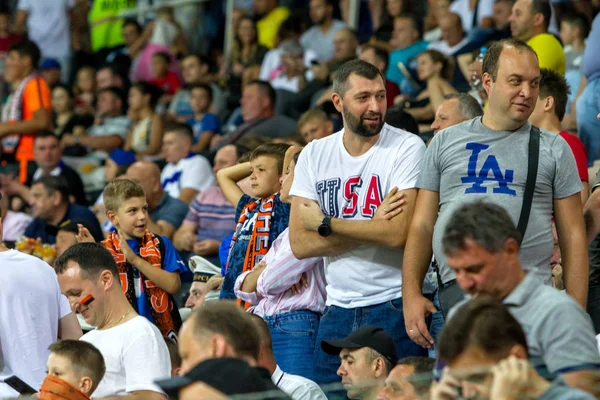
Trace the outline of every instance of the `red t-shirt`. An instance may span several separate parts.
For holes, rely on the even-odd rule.
[[[163,90],[165,95],[172,95],[180,88],[180,83],[179,79],[175,73],[170,71],[165,77],[161,78],[154,78],[149,82],[159,87]]]
[[[393,102],[395,97],[401,94],[401,92],[397,84],[389,80],[386,80],[385,86],[386,90],[386,94],[387,106],[388,108],[392,107],[394,103]]]
[[[571,150],[575,158],[576,163],[579,175],[581,181],[589,182],[588,167],[588,156],[585,147],[581,141],[578,137],[566,131],[562,131],[558,134],[565,139]]]

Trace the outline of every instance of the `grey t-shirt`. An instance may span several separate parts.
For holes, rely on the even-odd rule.
[[[600,369],[600,355],[598,351],[594,330],[589,315],[567,294],[545,285],[533,274],[528,273],[524,279],[502,302],[521,325],[526,335],[529,353],[532,363],[540,373],[548,373],[553,376],[558,374],[580,370]],[[449,316],[449,320],[458,309],[469,301],[469,296],[464,300],[453,307]]]
[[[529,122],[516,131],[496,131],[483,126],[480,117],[440,131],[432,140],[425,154],[417,187],[440,193],[440,207],[433,235],[433,253],[440,267],[443,283],[455,278],[453,271],[448,267],[443,250],[442,239],[446,224],[455,210],[466,203],[481,200],[503,205],[517,225],[521,211],[528,167],[528,145],[531,126]],[[550,258],[553,250],[552,219],[554,199],[566,198],[582,190],[573,154],[565,140],[555,133],[541,130],[539,163],[533,203],[524,241],[521,247],[520,259],[525,268],[540,276],[547,285],[551,282]]]
[[[186,203],[178,199],[174,198],[165,192],[163,196],[156,208],[151,213],[151,218],[156,222],[162,220],[172,225],[176,230],[180,227],[189,209]]]
[[[558,377],[552,381],[551,386],[543,394],[536,398],[536,400],[595,400],[594,396],[586,392],[573,388],[569,387],[565,381],[560,377]]]

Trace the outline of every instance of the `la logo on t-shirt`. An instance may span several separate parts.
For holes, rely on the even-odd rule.
[[[480,153],[490,147],[488,145],[472,142],[466,143],[466,149],[472,151],[468,161],[467,172],[466,176],[461,177],[462,184],[472,184],[465,189],[465,194],[476,194],[487,193],[488,187],[482,186],[486,181],[495,182],[499,185],[493,188],[493,193],[498,194],[504,194],[516,196],[516,190],[510,188],[507,184],[513,183],[514,175],[514,170],[506,169],[504,174],[503,174],[495,155],[488,155],[479,171],[476,171]]]
[[[349,218],[355,217],[360,210],[361,217],[372,218],[383,199],[380,178],[377,174],[371,174],[370,178],[364,179],[361,175],[356,175],[349,177],[342,183],[341,178],[331,178],[317,182],[316,187],[317,194],[324,214],[334,217]],[[342,190],[342,197],[340,200],[340,190]]]

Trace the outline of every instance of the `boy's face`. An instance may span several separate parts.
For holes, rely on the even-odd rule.
[[[66,357],[53,353],[51,353],[48,358],[46,366],[47,370],[47,375],[55,376],[63,380],[75,388],[76,388],[89,395],[88,390],[81,390],[87,388],[83,377],[76,373],[70,362]]]
[[[197,113],[204,113],[209,109],[210,105],[210,101],[208,93],[204,89],[196,88],[191,91],[190,101],[190,105],[193,111]]]
[[[161,78],[165,76],[167,74],[169,66],[164,60],[162,57],[155,56],[153,57],[152,58],[152,69],[153,75],[157,78]]]
[[[252,185],[252,193],[255,198],[264,198],[273,195],[281,189],[281,185],[279,180],[281,175],[278,170],[277,160],[273,157],[265,156],[264,155],[256,158],[250,162],[252,170],[250,177]]]
[[[577,33],[577,29],[567,22],[563,21],[560,25],[560,32],[559,34],[560,38],[564,45],[569,45],[573,43],[577,36],[576,33]]]
[[[123,202],[116,213],[109,211],[108,216],[112,224],[116,227],[119,232],[123,234],[128,238],[141,238],[145,233],[148,215],[148,206],[145,197],[133,197]]]

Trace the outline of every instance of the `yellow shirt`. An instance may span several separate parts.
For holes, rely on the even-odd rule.
[[[564,75],[566,71],[566,60],[563,49],[559,41],[551,34],[545,33],[534,36],[526,43],[531,46],[538,55],[539,63],[539,68],[546,68],[554,71],[562,75]]]
[[[282,22],[288,18],[290,14],[290,10],[284,7],[277,7],[257,22],[258,39],[258,43],[268,48],[273,48],[275,44],[277,33]]]
[[[92,51],[97,51],[104,48],[111,48],[123,44],[122,29],[123,19],[113,18],[118,16],[120,11],[136,7],[136,0],[95,0],[89,13],[88,17],[91,28],[91,39]]]

